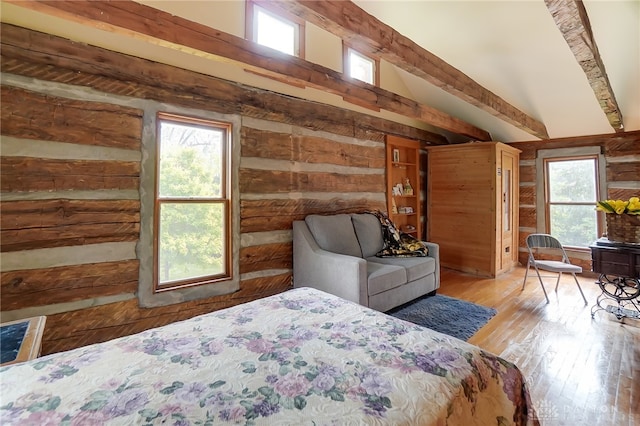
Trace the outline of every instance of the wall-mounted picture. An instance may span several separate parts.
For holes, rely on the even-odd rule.
[[[397,163],[398,162],[400,161],[400,154],[399,149],[393,149],[392,155],[393,153],[393,159],[392,161]]]

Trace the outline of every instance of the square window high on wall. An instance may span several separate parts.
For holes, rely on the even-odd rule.
[[[232,277],[231,256],[230,143],[230,124],[163,113],[158,113],[156,185],[154,215],[154,291],[159,292],[227,280]]]
[[[265,1],[261,1],[247,0],[246,5],[246,38],[259,44],[293,56],[304,58],[304,21]]]
[[[379,68],[379,60],[364,54],[348,46],[344,45],[343,49],[344,53],[343,58],[344,73],[347,77],[359,80],[368,83],[372,85],[379,86],[380,75]]]

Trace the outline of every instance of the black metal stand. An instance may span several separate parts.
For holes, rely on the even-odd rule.
[[[640,319],[640,244],[632,243],[623,243],[611,241],[603,237],[590,246],[592,255],[592,270],[601,274],[596,282],[602,291],[598,297],[596,303],[591,310],[592,318],[598,310],[604,310],[615,315],[619,321],[624,318]]]
[[[596,303],[591,310],[592,319],[598,310],[604,310],[615,315],[618,320],[626,318],[640,319],[640,282],[638,279],[618,276],[609,276],[605,274],[601,274],[597,283],[600,287],[602,292],[598,297]],[[606,302],[615,302],[613,304]]]

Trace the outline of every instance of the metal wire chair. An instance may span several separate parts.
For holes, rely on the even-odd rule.
[[[531,234],[527,237],[526,242],[529,253],[528,260],[522,288],[524,290],[529,270],[532,265],[536,272],[548,304],[550,302],[540,274],[540,270],[558,273],[555,290],[557,293],[558,285],[563,272],[572,274],[584,301],[586,306],[588,303],[586,299],[575,274],[583,272],[580,266],[571,264],[567,255],[560,241],[554,237],[548,234]],[[562,260],[549,260],[549,258],[555,259],[559,258]],[[539,256],[544,254],[544,259]]]

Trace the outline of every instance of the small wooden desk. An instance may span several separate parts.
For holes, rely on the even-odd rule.
[[[38,316],[4,323],[0,324],[1,334],[0,349],[2,353],[2,366],[22,362],[40,357],[42,338],[46,321],[46,316]]]
[[[640,244],[614,242],[602,237],[590,246],[592,254],[592,270],[598,273],[616,275],[631,278],[640,278]]]

